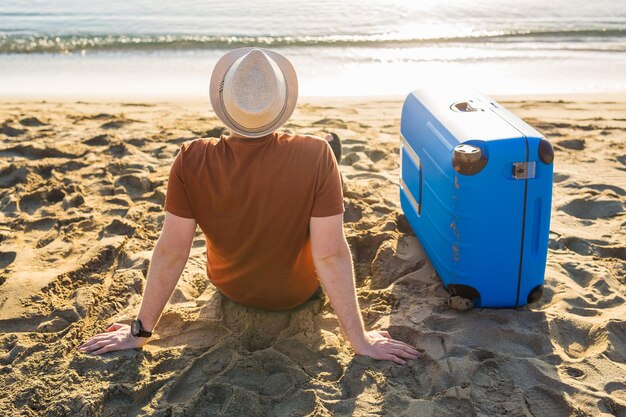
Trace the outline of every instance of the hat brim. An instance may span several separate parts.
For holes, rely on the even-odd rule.
[[[209,93],[211,104],[216,115],[229,129],[243,136],[255,138],[264,136],[278,129],[287,121],[294,111],[298,97],[298,84],[296,72],[291,63],[283,56],[275,52],[266,49],[247,47],[234,50],[227,53],[219,59],[214,68],[211,76]],[[256,129],[252,130],[246,130],[243,126],[236,125],[232,122],[224,108],[220,90],[226,73],[236,60],[249,53],[253,49],[260,49],[276,62],[285,79],[286,91],[285,104],[281,116],[261,130]]]

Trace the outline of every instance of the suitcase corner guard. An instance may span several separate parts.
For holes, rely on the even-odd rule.
[[[549,165],[553,162],[554,158],[554,150],[552,145],[547,139],[543,138],[539,141],[538,153],[539,159],[544,163]]]
[[[468,144],[460,144],[455,147],[453,151],[452,164],[455,171],[467,176],[477,174],[487,165],[487,159],[484,155],[481,148],[477,146]]]

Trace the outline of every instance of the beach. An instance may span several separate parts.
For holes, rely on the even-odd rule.
[[[523,308],[456,311],[446,305],[448,295],[402,213],[398,200],[400,98],[303,98],[284,130],[321,135],[331,130],[342,137],[344,146],[340,170],[344,181],[345,231],[353,254],[358,297],[367,329],[388,329],[393,337],[424,349],[424,356],[403,366],[354,355],[328,300],[313,300],[291,311],[269,312],[246,308],[224,298],[208,281],[205,271],[206,251],[203,235],[198,228],[188,263],[152,338],[144,349],[112,353],[96,357],[77,352],[77,345],[116,322],[130,323],[138,310],[150,259],[164,219],[164,199],[170,165],[183,142],[225,133],[206,100],[151,100],[5,98],[0,104],[0,387],[0,416],[190,416],[197,415],[264,416],[626,416],[626,93],[498,97],[499,102],[542,132],[555,148],[553,202],[544,294],[540,302]]]

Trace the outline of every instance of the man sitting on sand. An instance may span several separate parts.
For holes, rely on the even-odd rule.
[[[386,331],[365,331],[356,296],[351,254],[343,230],[343,196],[336,158],[340,155],[340,140],[329,135],[328,141],[314,136],[294,135],[275,131],[291,117],[297,101],[297,78],[291,63],[279,53],[259,48],[244,48],[229,52],[217,62],[211,78],[210,89],[211,103],[216,114],[231,132],[227,137],[193,140],[183,145],[172,166],[167,187],[164,226],[153,253],[141,308],[132,326],[117,323],[79,346],[80,351],[95,355],[118,350],[142,347],[148,340],[186,264],[197,225],[203,230],[207,244],[207,271],[210,281],[227,297],[245,306],[275,310],[291,309],[320,294],[320,282],[329,298],[347,337],[356,353],[401,364],[418,357],[418,351],[406,343],[392,339]]]

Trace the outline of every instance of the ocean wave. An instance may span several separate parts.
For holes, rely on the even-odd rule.
[[[228,49],[253,46],[278,48],[285,47],[362,47],[407,46],[425,44],[465,42],[473,43],[496,42],[530,42],[565,41],[575,43],[593,41],[596,46],[594,50],[622,52],[626,51],[626,46],[622,39],[626,40],[626,29],[581,29],[583,30],[539,31],[528,30],[503,32],[484,32],[469,36],[421,38],[403,37],[396,34],[328,36],[240,36],[178,35],[65,35],[61,36],[45,35],[22,35],[0,34],[0,54],[57,53],[70,53],[86,51],[157,50]],[[606,46],[598,46],[599,42],[606,39],[619,40],[618,44],[610,43]]]

